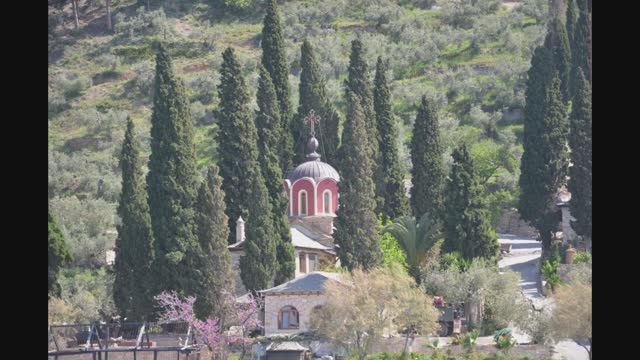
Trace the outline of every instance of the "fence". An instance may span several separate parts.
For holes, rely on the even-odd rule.
[[[114,360],[132,360],[200,359],[200,348],[190,327],[187,323],[170,323],[166,324],[152,323],[104,323],[97,322],[90,324],[49,325],[49,359],[58,360],[81,360],[85,359]]]

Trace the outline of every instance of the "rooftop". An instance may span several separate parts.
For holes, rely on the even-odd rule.
[[[307,292],[324,292],[324,283],[328,280],[340,281],[340,273],[335,273],[316,271],[294,279],[270,289],[259,291],[265,295],[272,294]]]

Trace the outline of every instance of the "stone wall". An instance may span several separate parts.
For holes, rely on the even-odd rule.
[[[322,294],[311,294],[305,295],[302,294],[298,295],[269,295],[265,296],[265,308],[264,331],[264,336],[269,336],[277,334],[294,334],[308,331],[309,327],[310,315],[313,308],[326,303],[326,297]],[[278,329],[278,316],[280,309],[286,306],[292,306],[298,311],[299,317],[299,329]]]
[[[520,217],[519,213],[514,209],[508,209],[504,210],[499,222],[497,229],[498,233],[506,234],[510,234],[532,238],[534,239],[537,238],[537,232],[523,220]]]

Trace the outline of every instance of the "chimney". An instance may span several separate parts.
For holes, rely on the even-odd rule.
[[[240,216],[236,222],[236,242],[240,242],[244,240],[245,238],[245,234],[244,225],[245,223],[241,216]]]

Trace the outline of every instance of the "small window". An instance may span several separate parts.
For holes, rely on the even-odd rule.
[[[331,208],[331,192],[329,191],[325,191],[323,197],[324,212],[325,214],[329,214],[332,213]]]
[[[279,329],[299,329],[299,316],[298,312],[294,307],[290,306],[286,306],[281,309],[279,313],[279,317],[278,321]]]
[[[299,194],[299,215],[307,215],[307,192],[303,190],[301,190]]]
[[[309,268],[310,272],[314,271],[318,271],[319,269],[318,259],[316,255],[314,254],[310,254],[308,255],[309,263]]]

